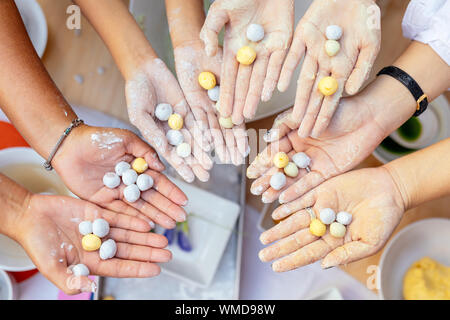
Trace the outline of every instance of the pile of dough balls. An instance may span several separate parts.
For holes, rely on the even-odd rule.
[[[121,180],[120,177],[122,177],[122,181],[126,186],[123,192],[124,197],[128,202],[133,203],[139,199],[142,192],[146,191],[153,187],[154,182],[151,176],[144,173],[149,167],[144,158],[136,158],[131,165],[123,160],[115,165],[115,172],[109,172],[104,175],[103,182],[105,186],[111,189],[117,188],[120,184]]]
[[[273,158],[273,164],[278,168],[283,170],[283,172],[278,172],[273,175],[270,180],[270,185],[273,189],[278,190],[282,189],[286,184],[286,176],[293,177],[293,178],[297,176],[300,168],[309,168],[311,160],[305,153],[301,152],[295,154],[292,158],[292,162],[290,162],[287,154],[283,152],[277,152]]]
[[[107,240],[102,243],[101,239],[107,236],[110,230],[109,224],[106,220],[102,219],[96,219],[92,222],[87,220],[83,221],[79,224],[79,232],[83,235],[82,242],[82,246],[85,251],[95,251],[99,250],[99,255],[102,260],[110,259],[114,257],[117,251],[117,246],[114,240],[110,239]]]
[[[171,129],[166,133],[166,137],[169,143],[170,144],[176,147],[176,151],[179,156],[184,158],[189,156],[191,153],[191,147],[188,143],[184,142],[184,137],[180,130],[183,128],[184,122],[182,117],[179,113],[174,113],[171,105],[167,103],[161,103],[156,106],[155,112],[155,116],[161,121],[167,121],[168,125]]]
[[[352,214],[342,211],[336,214],[334,210],[330,208],[325,208],[319,211],[319,218],[315,218],[311,220],[310,227],[310,232],[314,235],[319,237],[323,236],[326,232],[326,226],[329,225],[330,227],[330,233],[333,237],[340,238],[344,237],[346,233],[346,226],[350,224],[352,220]]]

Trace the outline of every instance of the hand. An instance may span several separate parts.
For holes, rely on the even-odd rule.
[[[209,135],[196,123],[194,116],[190,110],[176,79],[166,66],[160,59],[157,58],[135,70],[132,78],[126,80],[126,97],[130,121],[138,128],[143,136],[170,165],[174,167],[180,176],[188,182],[192,182],[196,177],[202,181],[206,181],[210,178],[208,172],[214,164],[206,152],[211,151],[211,141],[208,139]],[[181,131],[184,137],[184,141],[191,145],[192,154],[184,159],[178,156],[175,148],[168,143],[165,133],[170,129],[166,121],[162,122],[153,115],[158,103],[168,103],[172,105],[174,111],[184,117],[184,127]]]
[[[299,23],[296,29],[293,42],[283,66],[278,84],[278,89],[283,92],[288,88],[293,73],[301,59],[305,56],[298,82],[297,91],[293,113],[293,118],[298,120],[301,124],[299,130],[300,137],[305,138],[309,136],[319,137],[328,125],[342,95],[344,88],[349,95],[353,95],[358,92],[364,82],[368,77],[375,59],[379,51],[381,38],[379,23],[380,11],[374,0],[355,0],[337,1],[315,0],[309,8]],[[344,32],[339,42],[342,49],[333,57],[329,57],[325,51],[326,27],[333,24],[340,26]],[[338,81],[338,89],[333,95],[325,97],[317,90],[318,83],[324,76],[331,76]]]
[[[222,163],[228,163],[232,162],[236,165],[243,163],[244,159],[248,154],[248,144],[245,132],[245,124],[243,123],[231,129],[227,129],[220,126],[218,120],[218,116],[215,104],[209,97],[206,90],[201,87],[198,83],[197,78],[201,72],[206,70],[215,74],[219,84],[220,82],[220,71],[222,63],[222,49],[220,48],[215,56],[209,58],[205,53],[203,44],[200,40],[175,47],[174,51],[176,71],[179,82],[188,103],[197,121],[201,122],[204,128],[211,128],[204,132],[211,135],[217,155]]]
[[[404,211],[404,204],[400,193],[391,175],[387,169],[381,167],[374,169],[362,169],[341,175],[326,182],[297,200],[276,209],[272,215],[274,219],[281,219],[289,215],[289,217],[261,235],[260,240],[264,244],[276,243],[260,251],[259,256],[262,261],[267,261],[279,259],[272,264],[273,271],[282,272],[301,267],[322,259],[322,268],[328,268],[358,260],[374,254],[384,245],[400,221]],[[311,206],[317,217],[319,211],[324,208],[332,208],[335,212],[346,211],[352,214],[352,222],[347,227],[346,235],[342,238],[334,238],[329,232],[329,226],[326,234],[320,238],[313,235],[309,232],[310,214],[304,209]]]
[[[32,195],[28,204],[28,208],[21,216],[20,222],[16,228],[17,240],[24,248],[41,273],[67,294],[76,294],[82,291],[88,292],[95,291],[96,287],[95,283],[87,277],[77,277],[72,274],[69,267],[79,263],[85,264],[89,269],[92,275],[115,277],[125,277],[142,278],[157,276],[160,272],[160,267],[155,263],[168,262],[171,258],[171,252],[164,249],[167,245],[167,239],[161,235],[149,233],[150,227],[145,221],[137,218],[103,209],[91,203],[81,200],[68,197]],[[107,238],[114,239],[117,244],[117,253],[113,259],[101,260],[98,252],[86,252],[81,245],[82,236],[78,230],[78,226],[81,221],[88,220],[92,221],[97,218],[102,218],[108,221],[111,227],[110,232]]]
[[[268,102],[277,83],[283,61],[292,38],[294,18],[294,5],[293,0],[282,0],[278,1],[264,0],[217,0],[211,5],[204,25],[201,32],[200,37],[205,44],[206,53],[211,57],[218,52],[218,34],[225,24],[224,55],[221,76],[220,109],[220,114],[224,117],[232,116],[233,123],[240,124],[244,121],[244,117],[251,120],[254,116],[260,99]],[[246,37],[246,29],[252,22],[263,26],[265,33],[264,39],[257,43],[252,43],[257,53],[257,57],[253,65],[248,66],[239,64],[236,59],[236,53],[244,45],[250,42]]]
[[[84,125],[73,130],[58,151],[52,163],[64,182],[75,194],[84,199],[111,210],[146,219],[151,224],[155,222],[166,228],[175,228],[176,222],[185,221],[186,214],[180,206],[187,204],[187,199],[183,192],[161,173],[164,167],[159,160],[155,151],[130,131],[118,129],[89,127]],[[103,185],[103,177],[106,172],[114,172],[115,165],[121,161],[131,162],[136,157],[143,157],[150,167],[145,173],[151,176],[155,183],[153,188],[141,193],[141,199],[133,203],[128,203],[123,196],[124,183],[117,188],[111,190]]]
[[[372,110],[373,106],[362,98],[356,96],[351,98],[345,98],[341,100],[338,110],[334,115],[331,124],[319,139],[309,138],[301,139],[297,133],[298,122],[292,120],[292,108],[280,115],[265,138],[272,143],[256,157],[247,170],[247,176],[252,179],[258,179],[251,185],[251,192],[256,195],[262,195],[262,202],[271,203],[279,197],[280,203],[286,203],[297,198],[328,179],[345,172],[353,168],[371,153],[390,131],[378,123],[377,114],[383,110]],[[270,187],[269,183],[272,175],[279,170],[273,166],[272,159],[274,154],[279,151],[286,152],[290,157],[297,152],[305,152],[311,159],[311,172],[307,173],[305,169],[300,169],[297,177],[293,178],[287,177],[287,184],[282,190],[278,191]]]

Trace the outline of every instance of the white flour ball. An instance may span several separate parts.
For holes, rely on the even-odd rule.
[[[120,161],[122,162],[117,163],[115,167],[115,171],[118,176],[122,176],[123,173],[127,170],[131,168],[131,165],[128,163],[124,161]]]
[[[220,92],[220,86],[216,86],[213,88],[208,90],[208,95],[211,100],[215,102],[217,102],[219,100]]]
[[[320,210],[319,217],[320,215],[320,219],[324,224],[328,225],[334,222],[336,218],[336,213],[330,208],[323,208],[325,209]]]
[[[84,235],[91,234],[93,232],[93,228],[92,223],[91,221],[82,221],[79,225],[79,230],[80,234]]]
[[[102,218],[94,220],[94,221],[92,225],[93,234],[101,238],[106,236],[109,232],[110,228],[109,223],[104,219],[100,219]]]
[[[300,168],[305,168],[309,166],[311,162],[311,159],[305,153],[301,152],[300,152],[293,155],[292,159],[295,164]]]
[[[182,133],[178,130],[172,130],[172,129],[167,132],[166,136],[168,140],[169,144],[174,145],[172,146],[177,146],[183,142],[184,141],[184,137]]]
[[[76,276],[87,276],[91,273],[90,272],[87,266],[83,264],[76,264],[72,269],[73,274]]]
[[[124,190],[124,193],[123,193],[126,200],[127,201],[131,203],[135,202],[136,201],[140,198],[140,191],[136,184],[130,184],[132,185],[128,185]]]
[[[116,243],[113,239],[109,239],[102,243],[102,244],[100,248],[99,253],[101,259],[104,260],[110,259],[114,257],[117,251],[117,247]]]
[[[182,142],[184,143],[179,144],[176,149],[177,155],[183,158],[184,158],[188,157],[191,153],[191,147],[188,143]]]
[[[137,179],[136,184],[140,190],[140,191],[144,191],[148,190],[153,186],[154,182],[151,176],[150,176],[146,174],[140,174]]]
[[[112,189],[113,189],[119,186],[120,184],[120,178],[116,173],[112,172],[108,172],[104,175],[103,180],[103,182],[106,187]]]
[[[122,180],[124,184],[128,186],[133,184],[136,182],[138,175],[133,169],[129,169],[122,173]]]
[[[331,25],[326,28],[326,36],[328,40],[338,40],[341,38],[342,34],[343,33],[342,28],[337,25]]]
[[[273,189],[278,190],[279,190],[285,186],[286,184],[286,177],[283,173],[279,172],[278,172],[273,175],[272,176],[270,180],[270,185]]]
[[[248,40],[255,42],[257,42],[263,39],[264,37],[264,29],[261,25],[257,24],[250,24],[247,29],[246,35],[247,35]]]
[[[163,121],[167,121],[172,113],[173,113],[173,110],[171,105],[167,103],[161,103],[157,105],[155,111],[155,115],[159,120]]]
[[[337,214],[337,218],[336,220],[343,225],[347,225],[351,223],[352,219],[352,214],[349,213],[344,211],[342,211]]]

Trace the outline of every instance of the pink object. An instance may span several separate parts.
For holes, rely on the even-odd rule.
[[[81,294],[75,295],[68,295],[63,292],[64,291],[59,290],[57,299],[60,300],[93,300],[94,298],[94,294],[96,293],[89,292],[79,293]],[[96,283],[98,282],[98,278],[93,276],[89,276],[90,279],[95,281]]]

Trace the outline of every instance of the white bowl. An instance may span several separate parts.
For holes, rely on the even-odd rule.
[[[406,272],[414,262],[426,256],[431,258],[446,266],[450,266],[450,219],[440,218],[431,218],[418,221],[409,225],[396,234],[387,245],[384,250],[380,260],[378,281],[380,299],[397,300],[403,299],[403,279]]]
[[[0,269],[0,300],[12,300],[17,299],[18,294],[17,290],[17,287],[14,279],[6,272]]]
[[[4,173],[17,182],[34,192],[57,194],[61,194],[65,195],[74,196],[64,185],[55,171],[49,172],[42,167],[42,164],[45,160],[31,148],[17,147],[19,148],[11,148],[0,150],[0,173]],[[18,243],[7,237],[0,234],[0,268],[9,271],[25,271],[32,270],[36,268],[31,260],[23,249]],[[40,180],[41,184],[32,184],[27,181],[27,175],[17,169],[12,172],[8,169],[16,165],[32,166],[34,172]],[[40,190],[39,188],[42,183],[50,187]]]

